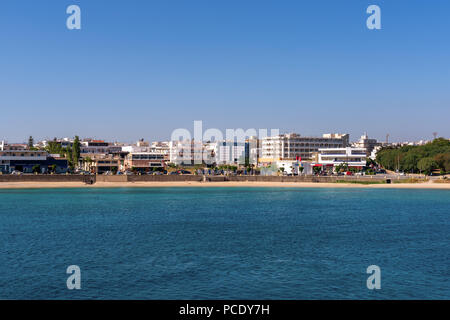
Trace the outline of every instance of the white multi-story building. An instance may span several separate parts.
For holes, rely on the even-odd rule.
[[[375,146],[370,155],[369,158],[373,160],[376,160],[376,158],[378,151],[380,151],[382,148],[382,146]]]
[[[228,141],[199,142],[191,140],[183,141],[173,141],[169,142],[169,160],[171,163],[188,165],[194,164],[219,165],[226,164],[235,165],[256,164],[257,160],[258,144],[253,140],[250,139],[244,142],[226,142]]]
[[[3,140],[0,144],[0,172],[5,173],[9,173],[14,170],[29,173],[33,172],[33,167],[38,166],[39,168],[39,172],[47,172],[50,165],[55,165],[59,168],[67,168],[67,160],[62,160],[56,159],[48,154],[46,150],[28,150],[26,144],[6,144]]]
[[[203,164],[203,143],[200,141],[188,140],[183,141],[169,141],[169,162],[179,165],[186,165]]]
[[[169,142],[163,141],[165,142],[152,142],[150,149],[153,152],[157,152],[166,155],[167,159],[168,162],[169,158],[170,150]]]
[[[339,165],[346,164],[350,167],[356,167],[361,168],[365,166],[366,164],[367,157],[365,148],[355,148],[347,147],[345,148],[335,148],[319,149],[318,160],[319,164],[326,167],[333,167]]]
[[[224,164],[231,164],[236,165],[241,164],[245,164],[246,148],[246,143],[230,142],[225,141],[221,142],[217,142],[216,161],[217,165]]]
[[[365,148],[367,156],[368,156],[371,154],[375,147],[380,146],[383,144],[375,139],[369,139],[369,138],[366,132],[363,134],[358,142],[352,143],[352,147],[357,148]]]
[[[274,162],[278,160],[289,159],[295,159],[299,158],[304,159],[311,159],[314,153],[318,152],[320,148],[346,148],[349,144],[349,134],[325,134],[321,137],[303,137],[295,133],[287,134],[263,138],[261,145],[261,158],[260,162]]]
[[[125,170],[135,170],[143,172],[143,171],[147,171],[152,168],[165,168],[165,159],[164,154],[160,153],[148,152],[133,152],[128,154],[125,158],[124,165]]]
[[[122,146],[116,145],[112,143],[106,142],[102,140],[95,140],[87,139],[80,142],[80,148],[81,154],[101,154],[116,153],[120,153],[122,150]]]
[[[130,145],[125,145],[121,146],[121,151],[124,152],[132,153],[133,152],[149,152],[150,150],[150,148],[149,143],[142,139],[138,141],[137,140],[136,144]]]

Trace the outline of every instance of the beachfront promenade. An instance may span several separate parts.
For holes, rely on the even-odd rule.
[[[380,175],[368,176],[315,176],[311,175],[289,176],[259,176],[233,175],[229,176],[209,175],[113,175],[43,175],[25,174],[21,175],[0,175],[0,189],[17,188],[39,188],[94,187],[151,187],[174,186],[247,186],[298,187],[365,187],[394,187],[403,188],[407,187],[416,188],[433,188],[450,189],[450,183],[443,179],[427,180],[411,179],[411,177],[405,176]]]
[[[222,182],[226,181],[235,182],[316,182],[333,182],[345,180],[348,181],[385,181],[389,177],[383,176],[315,176],[310,175],[296,176],[267,176],[233,175],[229,176],[217,175],[128,175],[38,175],[31,174],[27,175],[0,175],[0,183],[5,182],[83,182],[91,184],[98,182],[164,182],[179,182],[183,181],[202,182]],[[407,177],[399,177],[398,179],[405,180]]]

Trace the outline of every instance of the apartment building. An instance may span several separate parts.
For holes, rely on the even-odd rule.
[[[260,146],[260,140],[255,137],[251,137],[244,142],[221,141],[216,143],[215,154],[216,152],[216,157],[215,157],[217,165],[223,164],[240,165],[255,165],[257,164],[260,151],[259,144]]]
[[[367,150],[364,148],[357,148],[348,147],[344,148],[335,148],[319,149],[318,159],[318,163],[323,166],[328,167],[334,167],[338,165],[346,164],[350,167],[355,167],[360,169],[366,165],[367,157]]]
[[[116,153],[120,153],[122,150],[122,146],[116,145],[112,143],[106,142],[103,140],[97,140],[87,139],[80,142],[80,150],[81,154],[101,154]]]
[[[44,173],[49,172],[51,167],[54,166],[57,172],[67,171],[68,163],[66,159],[56,159],[43,150],[28,150],[26,144],[12,144],[8,145],[3,140],[0,144],[0,171],[3,173],[9,173],[15,170],[25,173],[32,173],[34,167],[39,166],[39,172]]]
[[[98,174],[102,174],[108,171],[120,170],[123,159],[120,156],[111,154],[84,154],[81,162],[81,166],[83,170],[88,171],[92,173]]]
[[[169,162],[179,165],[187,165],[204,164],[204,147],[202,141],[187,140],[183,141],[169,141]]]
[[[165,156],[164,154],[155,152],[131,152],[125,157],[124,166],[124,170],[133,170],[142,172],[146,172],[155,168],[165,168],[166,165]]]
[[[382,146],[382,143],[377,141],[376,139],[369,139],[367,133],[363,133],[365,134],[361,136],[359,141],[354,143],[352,143],[352,147],[357,148],[365,148],[366,150],[366,155],[369,156],[370,156],[372,152],[375,148],[376,147]]]
[[[291,159],[311,159],[314,153],[318,152],[322,148],[344,148],[349,146],[349,134],[325,134],[321,137],[304,137],[295,133],[281,135],[263,138],[261,142],[261,158],[258,162],[274,162],[278,160]]]
[[[216,150],[215,161],[217,165],[226,164],[236,165],[241,164],[245,164],[245,160],[248,148],[248,143],[244,142],[245,143],[232,142],[222,141],[216,143]]]

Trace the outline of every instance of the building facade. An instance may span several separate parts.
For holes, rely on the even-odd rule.
[[[377,141],[376,139],[369,139],[368,135],[365,133],[366,134],[362,135],[359,141],[352,144],[352,147],[358,148],[362,148],[366,149],[366,155],[369,156],[370,156],[375,147],[382,146],[382,143]]]
[[[318,163],[325,167],[334,167],[340,165],[346,164],[350,167],[355,167],[361,169],[366,165],[367,157],[365,148],[354,148],[349,147],[345,148],[335,148],[319,149],[318,159]]]
[[[319,151],[322,148],[344,148],[349,146],[349,134],[325,134],[321,137],[303,137],[295,133],[290,134],[286,134],[263,138],[261,142],[261,158],[259,162],[274,162],[279,160],[292,159],[311,159],[314,153]]]
[[[68,163],[66,159],[57,159],[51,156],[45,150],[30,150],[26,149],[26,145],[16,145],[18,144],[9,145],[4,142],[0,143],[0,171],[3,173],[10,173],[13,171],[19,171],[25,173],[32,173],[37,168],[39,173],[45,173],[53,171],[58,173],[67,171]]]
[[[156,168],[161,169],[165,168],[166,164],[165,163],[165,155],[161,153],[149,152],[133,152],[128,154],[125,158],[124,165],[124,170],[130,170],[142,172],[147,172],[156,169]]]
[[[95,140],[87,139],[80,142],[80,153],[83,154],[99,154],[120,153],[122,150],[122,146],[116,145],[112,143],[106,142],[103,140]]]

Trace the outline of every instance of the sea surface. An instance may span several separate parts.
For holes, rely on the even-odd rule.
[[[450,190],[236,188],[96,188],[90,189],[42,189],[0,190],[0,299],[450,299]],[[68,290],[66,268],[75,264],[81,269],[81,290]],[[366,283],[369,276],[366,272],[369,265],[378,265],[381,271],[381,290],[368,290]]]

